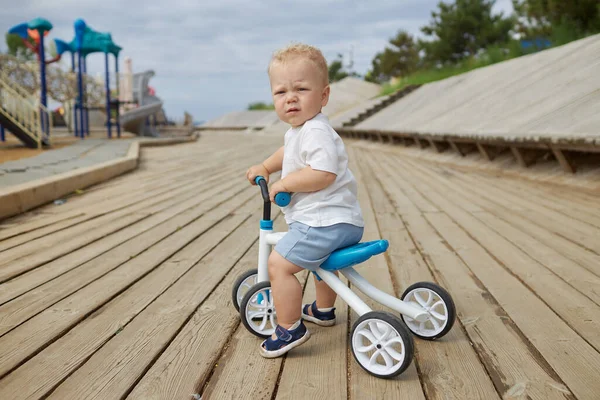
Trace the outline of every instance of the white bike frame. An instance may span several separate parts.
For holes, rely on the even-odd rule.
[[[347,267],[339,271],[357,288],[363,293],[375,301],[419,322],[426,321],[429,317],[428,312],[422,308],[403,301],[380,290],[373,286],[365,279],[352,267]],[[347,286],[333,273],[327,270],[317,268],[316,273],[360,316],[371,311],[370,307],[355,293]],[[268,259],[273,247],[288,232],[275,232],[271,229],[261,229],[259,239],[258,272],[257,282],[269,281],[268,270]]]

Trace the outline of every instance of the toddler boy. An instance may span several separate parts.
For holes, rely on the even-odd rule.
[[[317,48],[303,44],[294,44],[274,53],[269,65],[268,72],[275,109],[279,118],[292,126],[285,134],[284,145],[262,163],[249,168],[246,175],[252,185],[256,176],[263,176],[268,180],[270,174],[282,171],[280,180],[271,185],[270,192],[271,201],[278,192],[289,192],[293,195],[290,204],[282,209],[289,228],[288,232],[277,244],[268,261],[269,276],[278,323],[275,334],[261,344],[261,355],[268,358],[278,357],[309,339],[310,335],[302,319],[328,327],[335,323],[334,304],[337,295],[325,282],[315,279],[316,291],[316,302],[302,306],[302,288],[295,274],[305,269],[315,271],[334,251],[357,243],[362,239],[364,223],[357,197],[357,185],[354,177],[348,167],[348,158],[343,142],[320,110],[328,103],[330,90],[326,60]]]

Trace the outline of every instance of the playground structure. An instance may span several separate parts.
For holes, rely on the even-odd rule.
[[[130,89],[128,97],[136,107],[129,109],[121,115],[121,123],[127,131],[143,136],[159,136],[156,126],[156,115],[162,112],[163,101],[154,95],[148,84],[150,79],[156,74],[151,70],[140,73],[132,74],[130,61],[125,63],[129,69],[124,76],[129,78],[130,85],[125,85],[125,89]],[[131,102],[124,102],[124,108],[127,109]]]
[[[74,24],[75,32],[75,38],[69,43],[55,39],[56,47],[59,59],[66,52],[70,52],[72,63],[71,71],[75,71],[77,65],[77,73],[78,95],[76,105],[74,112],[75,130],[75,135],[83,138],[85,134],[89,135],[89,108],[86,103],[86,92],[83,86],[83,73],[87,73],[87,56],[91,54],[99,52],[104,53],[105,59],[105,73],[106,117],[107,134],[109,138],[112,136],[110,82],[109,65],[109,53],[115,57],[115,70],[118,78],[118,58],[121,48],[114,43],[110,34],[97,32],[90,28],[82,19],[77,19]],[[118,111],[117,113],[117,133],[120,138],[120,126],[118,122]]]
[[[112,137],[113,120],[119,138],[121,134],[121,126],[134,133],[146,136],[158,136],[155,126],[157,120],[156,115],[163,115],[162,102],[146,85],[155,72],[149,71],[139,74],[132,74],[130,60],[126,60],[127,71],[123,74],[124,79],[131,81],[129,85],[120,85],[119,62],[118,56],[121,48],[114,43],[110,34],[97,32],[80,19],[75,22],[75,38],[69,43],[55,38],[56,56],[49,60],[45,60],[44,39],[52,28],[51,22],[38,18],[32,21],[15,26],[8,32],[21,36],[24,44],[37,55],[38,63],[24,62],[8,55],[0,55],[0,140],[5,141],[5,127],[27,146],[32,148],[50,145],[52,114],[47,108],[48,96],[64,105],[66,125],[74,131],[75,136],[83,139],[90,134],[90,110],[98,110],[104,113],[108,139]],[[105,70],[104,89],[101,82],[87,74],[86,56],[98,52],[105,53]],[[109,59],[111,53],[115,58],[115,77],[116,97],[111,99]],[[53,63],[58,62],[67,51],[71,54],[71,71],[64,71]],[[127,90],[120,96],[122,86]],[[36,45],[29,43],[32,38]]]
[[[8,127],[17,137],[30,147],[39,147],[50,144],[49,139],[51,128],[51,120],[47,109],[46,84],[46,63],[53,63],[57,59],[46,61],[45,56],[44,39],[53,27],[49,21],[40,18],[36,18],[28,23],[22,23],[12,28],[8,33],[17,34],[22,38],[25,45],[37,55],[40,67],[40,102],[39,107],[35,107],[27,102],[22,90],[9,82],[4,73],[0,78],[0,85],[2,89],[0,113],[0,134],[4,140],[4,127]],[[30,43],[28,39],[32,40],[34,44]]]

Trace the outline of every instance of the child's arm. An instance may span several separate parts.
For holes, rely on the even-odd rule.
[[[306,163],[307,167],[289,174],[283,179],[274,183],[271,187],[270,194],[272,201],[276,194],[283,191],[292,193],[313,192],[324,189],[334,183],[337,177],[338,161],[337,149],[333,137],[328,131],[318,128],[314,128],[306,132],[302,140],[300,151],[303,156]]]
[[[269,175],[282,170],[282,166],[284,154],[284,147],[282,146],[262,163],[253,166],[248,169],[246,175],[251,184],[255,184],[254,180],[258,176],[263,176],[268,183],[269,179]]]
[[[302,192],[312,192],[324,189],[334,183],[337,175],[333,173],[325,171],[315,170],[309,166],[298,171],[291,173],[281,180],[276,182],[271,186],[270,193],[271,200],[273,201],[276,194],[280,192],[289,192],[293,193]]]

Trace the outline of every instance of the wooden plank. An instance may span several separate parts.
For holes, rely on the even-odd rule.
[[[436,141],[431,138],[428,138],[428,141],[432,147],[436,150],[437,153],[441,153],[446,150],[447,146],[447,145],[441,142]]]
[[[16,235],[7,239],[0,241],[0,252],[10,249],[33,240],[50,234],[59,231],[63,230],[92,218],[93,217],[82,213],[78,216],[68,217],[55,223],[21,234]]]
[[[522,168],[526,168],[534,163],[535,161],[532,156],[528,153],[527,154],[525,149],[524,149],[513,146],[511,146],[510,149],[514,157],[517,162]]]
[[[505,220],[513,226],[544,244],[547,248],[551,248],[558,252],[563,256],[571,260],[581,267],[585,268],[596,276],[600,276],[600,255],[587,251],[571,241],[556,235],[543,228],[539,227],[520,217],[512,214],[495,211],[496,212],[492,212],[497,218]]]
[[[458,196],[448,191],[444,191],[443,199],[449,208],[453,210],[452,217],[468,231],[478,231],[477,241],[491,253],[503,266],[517,277],[541,298],[577,332],[599,351],[600,349],[600,338],[597,334],[600,329],[600,307],[587,297],[543,265],[537,262],[529,255],[515,246],[481,222],[476,217],[446,202],[451,201],[459,206],[469,200],[464,196]],[[442,198],[441,194],[433,195],[437,198]],[[430,180],[434,180],[435,176],[429,176]]]
[[[249,333],[240,323],[230,341],[226,344],[224,352],[218,359],[211,358],[212,363],[200,356],[195,360],[186,360],[178,361],[179,366],[172,368],[170,364],[164,366],[154,366],[129,398],[137,398],[147,395],[153,398],[152,389],[166,380],[161,377],[172,372],[172,376],[179,376],[175,373],[174,368],[183,369],[185,374],[196,384],[194,392],[188,383],[187,388],[178,390],[179,397],[169,394],[162,398],[180,398],[189,393],[195,393],[199,396],[209,399],[225,398],[240,399],[269,399],[273,398],[278,379],[280,368],[284,358],[266,359],[259,355],[258,346],[262,341]],[[228,299],[223,301],[222,309],[226,307],[236,321],[239,321],[239,314],[234,312],[230,300],[230,291],[233,280],[240,273],[248,269],[256,267],[257,253],[256,245],[244,258],[240,266],[231,274],[231,278],[223,294]],[[194,332],[189,334],[190,337],[199,337],[195,341],[201,340],[211,343],[211,336],[222,336],[220,332],[211,332],[205,327],[195,323]],[[284,231],[288,228],[281,217],[275,220],[275,231]],[[170,357],[174,357],[174,352],[185,344],[174,345],[170,356],[164,357],[168,350],[161,356],[165,364]],[[300,282],[304,287],[308,273],[297,275]],[[212,367],[217,364],[207,384]],[[195,348],[201,345],[195,346],[189,344],[185,348]],[[240,365],[248,365],[252,368],[240,368]],[[232,385],[231,382],[244,382],[239,385]],[[215,337],[212,341],[219,340]],[[214,313],[220,312],[215,309]]]
[[[439,214],[428,214],[428,218],[434,227],[455,250],[478,278],[503,307],[524,334],[539,351],[575,395],[580,398],[592,398],[600,389],[600,382],[594,378],[595,371],[600,367],[600,354],[558,317],[553,311],[511,274],[503,268],[476,242],[471,237],[479,238],[487,234],[477,229],[466,229],[471,238],[448,218]],[[433,196],[436,204],[454,218],[464,213],[446,201],[447,193]]]
[[[0,226],[0,241],[38,229],[46,227],[53,224],[59,223],[65,220],[78,217],[84,214],[83,210],[69,214],[64,214],[50,217],[43,220],[23,222],[11,225],[10,222]]]
[[[284,367],[279,379],[276,397],[277,400],[290,399],[304,399],[317,398],[330,399],[347,397],[347,370],[348,342],[347,338],[348,312],[348,307],[344,301],[338,297],[335,302],[336,312],[336,324],[331,327],[322,327],[309,323],[305,323],[311,334],[310,340],[300,347],[291,351],[286,357]],[[312,303],[316,298],[316,292],[313,277],[310,273],[303,298],[303,303]],[[253,351],[258,351],[256,344]]]
[[[45,220],[49,215],[65,213],[69,211],[80,213],[81,209],[90,210],[90,205],[97,203],[113,203],[117,205],[122,204],[127,201],[131,204],[136,202],[140,194],[147,194],[148,189],[165,187],[175,181],[184,183],[194,178],[201,172],[215,170],[213,165],[198,164],[197,158],[190,162],[188,167],[182,168],[181,164],[173,166],[177,170],[170,170],[171,174],[167,175],[160,168],[164,166],[164,162],[160,163],[151,171],[144,171],[144,156],[135,173],[136,179],[132,180],[130,175],[124,175],[107,182],[86,189],[85,196],[70,196],[67,203],[59,207],[51,205],[41,207],[25,215],[29,217],[29,221]],[[207,163],[219,163],[219,158],[212,160],[210,156],[202,159]],[[194,158],[202,155],[190,152]],[[181,153],[174,158],[181,161]],[[18,221],[20,217],[16,217],[10,220]],[[170,179],[163,179],[168,175]],[[113,200],[120,199],[119,203]],[[43,215],[35,215],[41,213]]]
[[[511,205],[520,200],[515,198],[507,199],[499,203],[495,203],[502,195],[501,190],[489,198],[483,195],[495,187],[502,187],[501,182],[495,182],[488,186],[480,182],[463,179],[463,175],[458,175],[449,183],[447,179],[439,180],[439,185],[452,192],[461,189],[468,194],[469,202],[476,204],[479,209],[475,209],[463,200],[461,207],[477,215],[488,212],[516,227],[547,246],[560,252],[563,256],[573,260],[580,266],[585,268],[596,275],[600,276],[600,256],[592,252],[587,251],[571,241],[555,234],[551,231],[532,223],[515,212],[505,208],[505,204]],[[481,188],[475,194],[470,190],[474,185]],[[435,178],[431,170],[425,170],[431,177]],[[420,169],[415,164],[411,164],[410,168]],[[552,219],[552,216],[548,215],[548,219]],[[463,185],[461,180],[466,181]]]
[[[74,218],[20,235],[4,241],[0,242],[0,251],[2,251],[50,234],[70,227],[97,217],[114,211],[128,209],[141,210],[147,204],[152,203],[163,202],[175,198],[179,198],[183,196],[192,196],[200,191],[206,184],[201,180],[196,180],[195,182],[186,184],[174,185],[158,191],[151,191],[142,196],[127,200],[118,195],[119,201],[100,204],[79,217]],[[221,179],[228,175],[222,174],[218,174]]]
[[[95,205],[90,202],[86,209],[92,208],[78,217],[67,219],[61,222],[47,226],[41,229],[34,230],[11,238],[0,242],[0,252],[22,244],[30,242],[33,240],[70,227],[116,210],[131,209],[135,209],[139,208],[139,204],[149,199],[154,202],[160,194],[160,199],[166,199],[171,198],[182,192],[189,191],[190,188],[182,184],[176,186],[172,185],[164,189],[156,190],[145,193],[143,197],[140,196],[125,198],[119,194],[115,193],[115,197],[120,200],[117,202],[112,202]],[[75,213],[76,211],[67,212],[67,214]],[[88,196],[82,196],[83,199]]]
[[[489,151],[488,150],[485,145],[478,142],[476,142],[476,146],[484,159],[490,162],[493,161],[494,157],[494,155]]]
[[[206,212],[233,195],[239,194],[233,189],[215,196],[208,201],[202,201],[202,197],[189,202],[185,202],[180,206],[173,207],[165,213],[154,216],[144,221],[144,227],[139,227],[135,225],[128,227],[123,231],[136,231],[141,228],[149,229],[137,237],[134,233],[132,240],[126,240],[122,233],[118,235],[112,235],[105,240],[117,246],[100,257],[90,257],[89,261],[81,263],[81,258],[88,259],[91,248],[82,249],[83,255],[79,255],[75,265],[68,263],[69,259],[60,259],[41,268],[7,283],[0,287],[8,292],[2,294],[0,299],[12,298],[19,292],[40,282],[49,281],[30,292],[0,307],[0,336],[39,312],[110,271],[137,256],[150,247],[192,222]],[[56,273],[63,274],[55,279],[50,280]],[[210,196],[212,191],[205,194]],[[192,206],[188,211],[188,206]]]
[[[501,179],[493,178],[486,174],[465,174],[461,173],[453,176],[454,179],[472,185],[477,185],[478,188],[489,188],[493,190],[497,199],[502,199],[506,204],[510,204],[515,201],[521,204],[526,204],[530,207],[539,208],[540,205],[553,212],[558,212],[563,215],[572,218],[589,225],[600,228],[600,216],[598,213],[598,208],[597,201],[592,204],[579,203],[558,196],[561,192],[551,185],[535,183],[511,178]],[[446,171],[452,171],[452,169],[446,168],[442,169]]]
[[[465,157],[469,152],[469,151],[466,144],[459,144],[454,141],[449,140],[448,142],[450,146],[455,151],[463,157]]]
[[[370,375],[359,366],[353,356],[349,353],[349,372],[348,394],[350,399],[368,399],[397,398],[399,394],[411,399],[425,399],[423,388],[419,381],[419,376],[417,366],[418,362],[414,360],[398,379],[390,380],[381,380]],[[349,152],[351,163],[351,168],[357,180],[359,189],[359,200],[365,222],[365,231],[362,241],[376,240],[381,238],[376,222],[372,203],[365,182],[368,178],[363,176],[363,171],[359,166],[359,158],[355,149],[351,148]],[[387,262],[384,257],[380,256],[371,259],[366,263],[356,267],[357,271],[374,286],[389,294],[396,295],[392,282]],[[356,289],[357,294],[374,310],[390,310],[372,300]],[[349,314],[350,321],[349,328],[351,329],[357,318],[357,314],[351,310]],[[416,352],[419,360],[419,347]]]
[[[594,378],[595,372],[600,365],[600,355],[564,322],[533,293],[523,287],[521,283],[502,268],[482,249],[446,217],[441,214],[435,215],[427,215],[429,220],[461,257],[503,307],[517,326],[541,354],[577,398],[593,398],[598,391],[598,380]],[[561,391],[563,387],[559,386],[554,389]],[[472,230],[470,234],[478,234]]]
[[[565,172],[570,173],[572,174],[576,172],[576,169],[573,163],[573,162],[564,151],[558,148],[554,147],[551,147],[552,151],[554,155],[559,162]]]
[[[485,191],[479,191],[478,195],[482,196],[501,207],[507,208],[509,212],[513,212],[537,225],[541,226],[548,230],[568,239],[600,255],[600,241],[596,240],[600,233],[600,229],[588,224],[580,223],[570,218],[543,207],[536,206],[535,203],[517,196],[512,196],[510,201],[500,201],[497,199],[507,195],[493,186],[489,186]],[[410,165],[416,168],[420,168],[414,163],[407,160]],[[440,181],[444,184],[448,180],[444,179]],[[468,192],[472,192],[471,188]]]
[[[403,197],[380,170],[375,160],[361,163],[370,197],[373,202],[373,207],[382,236],[389,240],[388,261],[397,286],[396,296],[401,295],[404,289],[413,283],[421,281],[436,281],[429,270],[437,272],[436,278],[444,277],[439,270],[443,270],[461,267],[460,262],[454,259],[448,249],[440,243],[435,232],[426,232],[425,236],[421,235],[415,236],[415,232],[408,232],[406,226],[396,212],[401,212],[402,208],[394,209],[390,198]],[[444,339],[432,342],[428,341],[415,341],[418,350],[416,360],[421,378],[428,399],[441,398],[499,398],[496,390],[503,390],[495,387],[471,345],[469,338],[457,323]],[[420,250],[426,257],[425,262],[412,242],[411,235],[417,240],[429,239],[425,249]],[[405,217],[422,221],[422,216],[409,212]],[[447,280],[443,280],[440,284],[451,290]],[[461,305],[468,306],[468,301],[463,303],[457,302],[460,314]],[[495,383],[502,375],[491,376]],[[453,371],[451,379],[448,371]],[[389,252],[394,247],[394,253]],[[444,251],[449,252],[444,257]],[[407,199],[399,202],[405,203]]]
[[[70,232],[60,236],[66,236],[63,240],[68,240],[62,246],[52,247],[47,241],[45,246],[41,248],[39,253],[34,253],[29,256],[24,256],[16,260],[12,258],[0,266],[0,282],[6,281],[69,252],[77,249],[89,243],[120,230],[134,223],[142,220],[148,217],[149,213],[139,212],[112,218],[112,221],[107,218],[102,220],[105,224],[101,225],[94,229],[90,223],[74,234]],[[54,239],[59,240],[56,236]]]
[[[136,386],[127,398],[131,399],[164,400],[189,398],[191,394],[201,393],[207,399],[219,396],[238,399],[249,398],[270,398],[276,383],[282,358],[271,360],[261,357],[256,350],[259,340],[247,332],[239,322],[239,315],[231,303],[231,287],[239,275],[249,269],[256,268],[259,247],[255,244],[195,313]],[[210,376],[211,382],[205,392],[200,391]],[[250,368],[240,368],[241,364]],[[226,352],[221,356],[222,351]]]
[[[73,213],[79,214],[83,209],[89,214],[106,212],[119,209],[136,204],[143,200],[157,195],[166,193],[170,190],[183,187],[200,174],[214,171],[214,166],[193,166],[189,169],[181,169],[186,172],[173,173],[167,180],[163,176],[153,177],[145,182],[137,170],[133,180],[131,175],[124,175],[127,179],[117,187],[111,187],[107,190],[103,189],[104,183],[86,190],[83,196],[68,196],[66,204],[59,207],[51,205],[41,207],[32,213],[41,212],[50,216],[43,215],[38,218],[33,216],[32,220],[42,222],[57,215]]]
[[[481,213],[476,215],[477,218],[493,229],[499,234],[514,245],[518,247],[541,265],[553,272],[558,277],[566,282],[574,289],[585,295],[597,305],[600,305],[600,277],[594,274],[556,251],[551,247],[544,245],[533,237],[512,226],[499,218],[489,213]],[[540,274],[536,274],[536,280],[540,280]],[[585,303],[580,305],[585,308]]]
[[[18,296],[25,292],[70,270],[104,253],[151,228],[188,209],[197,206],[199,202],[209,198],[220,190],[225,191],[230,188],[225,186],[220,188],[216,187],[203,191],[201,195],[193,194],[189,199],[181,198],[173,199],[167,202],[160,203],[147,209],[151,216],[118,232],[118,235],[109,235],[86,246],[36,268],[0,285],[0,304]]]
[[[193,282],[188,279],[178,279],[230,234],[233,229],[246,219],[247,214],[230,217],[213,227],[207,235],[203,235],[188,244],[193,244],[174,254],[160,267],[141,279],[123,293],[85,320],[5,378],[0,393],[10,393],[13,387],[27,386],[26,390],[19,393],[20,398],[27,398],[35,394],[39,396],[46,394],[87,361],[89,357],[111,339],[115,340],[130,339],[132,335],[118,334],[142,311],[174,283],[203,286],[202,279]],[[155,315],[148,322],[155,324],[167,316]],[[182,313],[170,312],[172,307],[161,310],[166,314],[172,314],[176,317],[182,317]],[[147,341],[142,338],[137,338],[142,347]],[[144,318],[133,320],[144,322]],[[97,371],[109,373],[111,371]]]
[[[491,186],[502,190],[508,195],[514,195],[520,198],[535,198],[535,203],[579,221],[600,228],[600,216],[597,211],[597,204],[590,204],[580,203],[562,196],[560,191],[550,185],[542,185],[515,179],[505,179],[499,180],[483,174],[471,175],[461,174],[460,179],[472,182],[476,181],[482,187]]]
[[[42,312],[0,338],[0,348],[10,349],[0,356],[0,376],[11,370],[69,329],[78,323],[90,313],[97,309],[122,291],[154,269],[174,254],[227,216],[231,210],[247,202],[248,196],[240,196],[232,199],[219,208],[207,213],[197,220],[173,234],[137,257],[132,259],[74,294],[57,303],[53,307]],[[218,243],[218,237],[211,237],[206,243]]]
[[[431,212],[435,212],[439,211],[438,208],[425,197],[420,194],[416,189],[409,185],[403,184],[402,179],[390,164],[386,157],[379,158],[378,171],[379,174],[385,174],[386,180],[390,180],[394,184],[400,185],[406,196],[393,197],[391,200],[396,209],[402,209],[404,213],[420,214],[423,210]],[[417,208],[414,204],[420,204],[421,209]]]
[[[469,336],[497,389],[503,397],[508,397],[519,392],[521,396],[544,399],[551,398],[563,398],[568,390],[535,349],[528,343],[501,307],[472,273],[439,236],[422,216],[412,213],[404,214],[402,208],[393,209],[390,197],[405,196],[388,182],[384,174],[378,174],[377,184],[370,190],[378,217],[378,223],[383,236],[390,239],[390,248],[387,252],[397,280],[404,282],[404,288],[414,281],[433,281],[425,263],[429,264],[432,273],[452,294],[458,310],[458,317]],[[429,382],[428,388],[433,394],[440,385]],[[430,376],[443,376],[447,368]],[[412,240],[413,237],[425,261],[420,256]],[[470,398],[454,394],[454,398]],[[476,398],[487,398],[480,394]],[[463,375],[454,373],[452,377]],[[447,394],[448,390],[443,390],[443,395]]]
[[[74,348],[78,342],[97,340],[98,330],[111,323],[114,316],[129,312],[131,302],[149,293],[162,294],[116,335],[70,376],[50,395],[48,399],[83,398],[109,399],[124,397],[167,346],[183,325],[257,239],[256,221],[260,218],[258,211],[251,215],[236,215],[224,232],[232,233],[204,257],[204,252],[199,252],[197,243],[191,244],[172,260],[167,262],[164,268],[138,283],[119,298],[95,314],[94,318],[79,325],[73,332],[70,343],[60,340],[63,349]],[[169,287],[167,278],[176,269],[187,272]],[[82,360],[87,360],[88,354],[77,355]],[[246,221],[236,228],[241,219]]]
[[[125,208],[113,213],[104,215],[82,223],[68,230],[59,232],[51,236],[36,239],[16,248],[11,249],[0,254],[0,282],[1,282],[35,268],[45,263],[83,247],[88,244],[117,231],[132,223],[135,218],[139,220],[148,216],[148,212],[143,207],[154,206],[177,196],[171,193],[167,193],[160,196],[144,200],[130,208]],[[122,219],[125,215],[129,222]],[[13,260],[19,259],[18,263]]]

